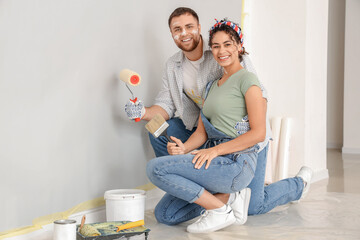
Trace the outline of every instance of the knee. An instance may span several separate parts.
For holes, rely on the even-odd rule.
[[[248,215],[258,215],[260,211],[258,208],[259,207],[249,206],[248,213]]]
[[[155,207],[154,212],[154,213],[156,220],[160,223],[165,224],[171,226],[171,225],[175,225],[178,223],[175,221],[170,217],[166,215],[166,211],[164,207],[160,204],[159,204]]]
[[[252,199],[251,197],[250,202],[248,210],[248,215],[256,215],[260,214],[262,209],[262,205],[261,203],[256,201]]]
[[[264,198],[256,198],[253,194],[251,197],[249,206],[248,211],[248,215],[257,215],[265,213],[264,211],[265,207],[265,202],[267,202],[267,194],[268,193],[264,192]]]
[[[155,172],[156,164],[157,162],[155,157],[154,159],[150,160],[147,164],[146,169],[146,173],[148,177],[152,182],[155,176]]]

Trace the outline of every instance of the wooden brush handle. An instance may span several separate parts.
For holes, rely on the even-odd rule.
[[[78,230],[79,230],[79,233],[82,228],[83,228],[86,218],[84,214],[81,221],[81,224]]]

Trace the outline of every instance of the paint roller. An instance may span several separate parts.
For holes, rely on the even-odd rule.
[[[119,74],[119,79],[127,84],[129,84],[133,86],[137,86],[141,83],[141,79],[140,75],[135,72],[128,69],[123,69]]]
[[[129,69],[123,69],[119,74],[119,79],[124,82],[126,86],[130,92],[132,96],[132,99],[129,100],[135,104],[137,104],[137,97],[134,97],[134,95],[128,85],[136,86],[140,85],[141,81],[141,78],[139,74]],[[136,122],[140,121],[140,118],[136,118],[135,120]]]

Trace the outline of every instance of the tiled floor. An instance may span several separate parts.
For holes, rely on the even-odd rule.
[[[229,227],[224,230],[208,234],[190,234],[185,231],[187,223],[172,227],[157,223],[152,212],[147,212],[145,220],[148,228],[152,230],[149,236],[150,240],[167,239],[189,239],[193,240],[208,239],[219,239],[223,240],[232,239],[295,239],[360,239],[360,156],[343,156],[339,150],[328,150],[328,163],[329,179],[320,181],[312,184],[310,191],[306,198],[297,204],[290,204],[276,208],[267,214],[255,216],[250,216],[246,224],[242,226],[233,226]]]

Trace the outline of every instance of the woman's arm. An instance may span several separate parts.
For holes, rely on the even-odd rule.
[[[247,91],[245,95],[245,99],[249,122],[250,126],[250,130],[247,132],[230,141],[223,143],[211,148],[198,150],[192,153],[197,155],[193,158],[193,163],[195,163],[195,168],[200,169],[203,164],[207,161],[205,168],[206,170],[208,168],[212,159],[220,155],[224,155],[232,153],[243,150],[256,144],[260,142],[264,141],[266,134],[266,112],[267,104],[266,100],[262,97],[262,93],[260,88],[256,86],[251,86]]]
[[[176,143],[168,143],[167,148],[170,155],[186,154],[187,153],[202,146],[206,141],[207,139],[207,134],[204,127],[203,123],[201,119],[201,114],[199,117],[197,129],[195,131],[184,144],[182,141],[172,136],[170,138]]]

